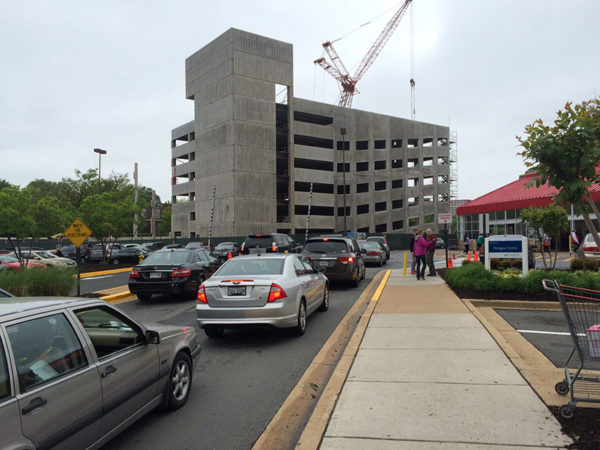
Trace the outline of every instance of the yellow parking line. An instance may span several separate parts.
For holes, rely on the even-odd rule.
[[[371,300],[372,302],[377,301],[378,301],[384,288],[385,288],[387,281],[391,273],[391,269],[388,269],[381,282],[379,286],[375,292]]]

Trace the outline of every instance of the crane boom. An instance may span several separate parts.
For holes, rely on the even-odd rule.
[[[342,90],[338,106],[351,107],[353,95],[358,92],[356,85],[365,73],[371,66],[397,27],[403,16],[413,0],[405,0],[405,2],[388,22],[379,36],[361,61],[354,76],[351,76],[330,41],[323,43],[322,45],[330,60],[330,63],[323,57],[314,61],[314,63],[319,65],[340,83]]]

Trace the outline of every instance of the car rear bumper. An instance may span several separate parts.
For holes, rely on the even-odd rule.
[[[287,328],[297,325],[297,305],[295,301],[285,301],[271,303],[261,307],[245,307],[241,308],[229,307],[212,307],[207,304],[197,303],[196,308],[197,323],[200,328],[207,326],[214,325],[226,327],[232,327],[248,325],[268,325],[279,328]]]
[[[381,262],[381,260],[379,256],[365,256],[367,255],[363,256],[363,261],[364,259],[365,264],[377,264]]]
[[[197,292],[198,286],[196,282],[187,279],[182,281],[148,282],[129,281],[128,286],[131,293],[134,294],[140,293],[147,294],[154,294],[169,293],[178,294],[185,293],[194,294]]]

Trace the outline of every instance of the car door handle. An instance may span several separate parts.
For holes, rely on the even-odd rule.
[[[22,414],[27,414],[47,404],[47,400],[41,397],[37,397],[33,399],[32,399],[28,405],[22,409]]]
[[[101,375],[103,378],[116,372],[117,370],[114,366],[110,365],[106,367],[106,369]]]

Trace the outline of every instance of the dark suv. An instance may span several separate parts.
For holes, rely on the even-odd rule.
[[[364,260],[356,240],[346,237],[314,237],[308,239],[303,248],[302,253],[307,259],[311,260],[315,268],[325,268],[325,275],[331,280],[343,280],[352,282],[353,286],[358,286],[361,280],[365,278],[365,267]]]
[[[296,249],[292,238],[286,234],[278,233],[273,233],[269,234],[260,234],[248,235],[242,245],[241,250],[241,254],[260,253],[295,253]]]

